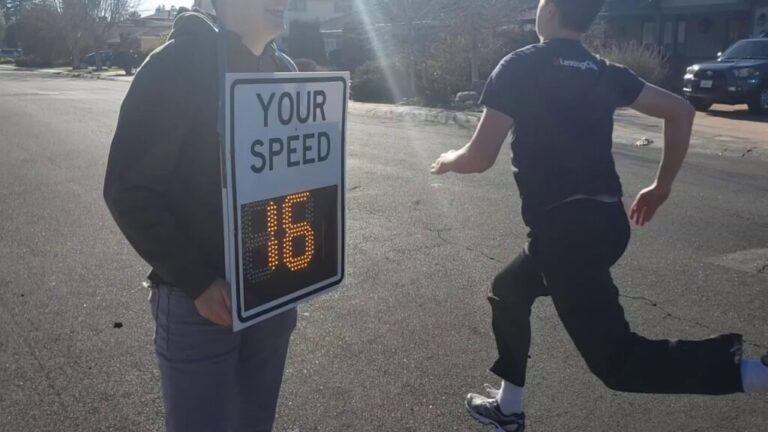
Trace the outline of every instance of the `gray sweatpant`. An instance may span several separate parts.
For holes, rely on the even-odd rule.
[[[234,334],[231,328],[217,326],[200,316],[192,300],[179,289],[161,285],[152,288],[150,298],[153,317],[156,323],[155,346],[161,377],[166,416],[167,432],[268,432],[272,430],[290,337],[296,325],[296,310],[293,309]]]

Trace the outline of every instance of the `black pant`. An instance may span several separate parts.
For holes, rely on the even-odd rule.
[[[619,293],[611,277],[610,268],[624,253],[630,237],[629,222],[622,204],[583,199],[563,203],[549,210],[532,228],[528,245],[494,280],[489,297],[493,314],[493,327],[500,357],[490,370],[511,384],[524,386],[531,337],[530,312],[536,297],[551,296],[559,317],[591,371],[611,389],[626,392],[680,394],[729,394],[743,391],[740,371],[741,335],[730,334],[699,341],[650,340],[631,332],[619,300]]]

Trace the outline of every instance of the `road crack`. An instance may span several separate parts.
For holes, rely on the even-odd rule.
[[[434,234],[445,244],[453,246],[457,246],[463,248],[468,251],[479,255],[491,261],[499,263],[503,263],[503,261],[483,251],[446,238],[443,233],[451,231],[455,228],[434,228],[427,226],[418,226],[415,228],[419,228]],[[368,214],[384,220],[390,223],[395,223],[391,218],[366,208],[360,208],[359,210]]]
[[[27,350],[42,374],[44,384],[50,390],[49,394],[52,394],[59,406],[63,406],[63,398],[62,393],[54,384],[50,369],[46,366],[40,357],[35,347],[24,334],[21,329],[15,323],[16,317],[7,306],[0,297],[0,307],[7,317],[11,317],[11,325],[13,328],[12,334],[16,335],[21,343]],[[34,385],[30,388],[41,400],[45,400],[45,395],[41,394],[38,388]],[[32,326],[37,332],[38,329]]]
[[[466,250],[480,255],[485,258],[494,262],[502,263],[502,261],[488,254],[483,251],[471,247],[448,239],[443,236],[443,232],[450,231],[454,230],[452,228],[448,228],[438,229],[428,227],[424,227],[424,229],[431,232],[436,234],[438,238],[446,244],[454,246],[462,247]]]

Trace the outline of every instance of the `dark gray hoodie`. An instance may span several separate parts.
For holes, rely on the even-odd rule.
[[[218,38],[215,25],[210,17],[198,12],[179,15],[167,43],[151,54],[136,75],[123,102],[111,148],[104,186],[104,198],[116,222],[132,246],[153,269],[149,276],[150,281],[177,286],[195,300],[214,280],[225,276],[221,180],[218,130]],[[295,72],[294,64],[272,44],[257,58],[244,46],[236,34],[225,33],[229,72]]]

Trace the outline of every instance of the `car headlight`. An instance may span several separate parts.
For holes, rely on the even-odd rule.
[[[760,71],[756,69],[752,68],[741,68],[737,69],[734,69],[734,75],[739,78],[748,78],[757,77],[760,75]]]
[[[700,67],[699,65],[692,65],[686,69],[686,74],[689,75],[693,75]]]

